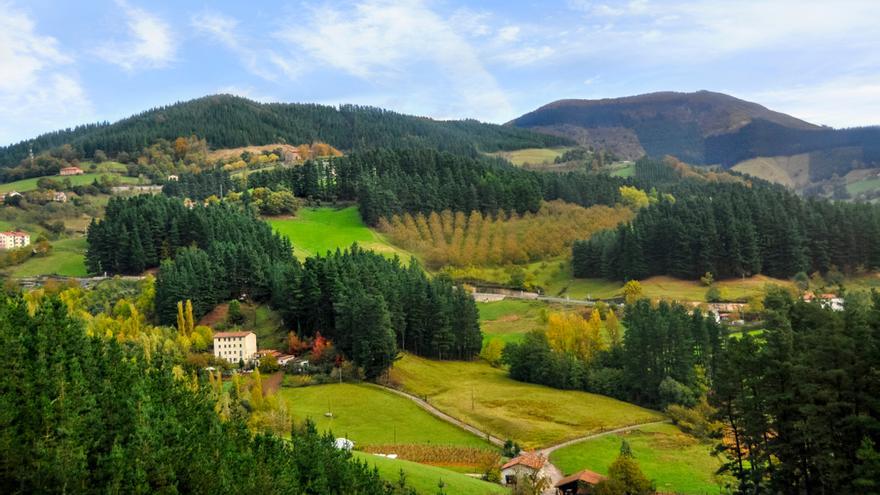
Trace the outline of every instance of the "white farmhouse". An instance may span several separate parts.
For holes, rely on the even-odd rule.
[[[254,361],[257,353],[257,341],[256,336],[253,332],[247,331],[241,331],[239,332],[219,332],[214,334],[213,343],[215,357],[224,359],[231,363],[238,363],[242,361],[246,363],[250,363]]]
[[[501,471],[501,479],[503,484],[511,486],[516,484],[517,478],[535,475],[538,479],[549,477],[546,470],[547,458],[540,454],[535,452],[524,452],[503,465]]]

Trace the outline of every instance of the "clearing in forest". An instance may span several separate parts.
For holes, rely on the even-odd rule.
[[[367,227],[360,217],[356,206],[342,208],[301,208],[293,218],[278,218],[268,219],[268,223],[278,232],[290,239],[294,247],[294,253],[300,259],[316,255],[324,255],[329,251],[348,248],[355,242],[361,247],[390,257],[396,254],[405,262],[409,260],[410,255],[404,251],[393,246],[380,234]]]

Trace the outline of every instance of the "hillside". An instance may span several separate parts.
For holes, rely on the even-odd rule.
[[[880,127],[837,129],[821,127],[748,101],[716,92],[701,91],[693,93],[662,92],[628,97],[596,100],[559,100],[513,120],[508,125],[570,138],[582,145],[606,149],[624,158],[634,159],[646,154],[655,157],[671,155],[692,164],[720,164],[726,167],[757,157],[772,157],[811,153],[810,179],[814,181],[826,179],[835,174],[842,175],[853,169],[877,166],[880,162]]]
[[[543,147],[568,144],[569,139],[539,134],[506,126],[481,123],[475,120],[443,121],[400,114],[379,108],[350,105],[335,107],[315,104],[261,103],[230,95],[213,95],[146,111],[114,123],[97,123],[45,134],[20,143],[0,148],[0,167],[14,166],[28,155],[30,145],[37,154],[69,143],[85,157],[93,157],[95,150],[101,150],[111,156],[124,152],[138,151],[160,139],[172,140],[180,136],[196,135],[205,139],[212,149],[256,146],[277,143],[295,144],[322,141],[344,151],[383,147],[428,147],[452,151],[473,153],[476,149],[487,152],[533,147]]]

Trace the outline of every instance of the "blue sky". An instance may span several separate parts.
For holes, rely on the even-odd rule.
[[[543,1],[365,0],[351,2],[311,0],[305,2],[225,1],[94,0],[90,1],[0,0],[0,145],[15,142],[43,132],[87,122],[117,119],[152,107],[215,93],[232,93],[263,101],[369,104],[435,118],[471,118],[501,123],[556,99],[613,97],[663,90],[689,91],[704,89],[725,92],[821,124],[840,126],[880,124],[880,1],[872,0],[602,1],[576,0]]]

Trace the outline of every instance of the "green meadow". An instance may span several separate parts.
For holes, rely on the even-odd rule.
[[[410,254],[392,245],[380,234],[367,227],[361,219],[356,206],[343,208],[301,208],[293,218],[273,218],[267,219],[273,229],[290,239],[294,247],[294,253],[300,259],[316,255],[323,255],[330,251],[348,248],[354,243],[365,249],[369,249],[390,257],[396,254],[403,260],[408,261]]]

